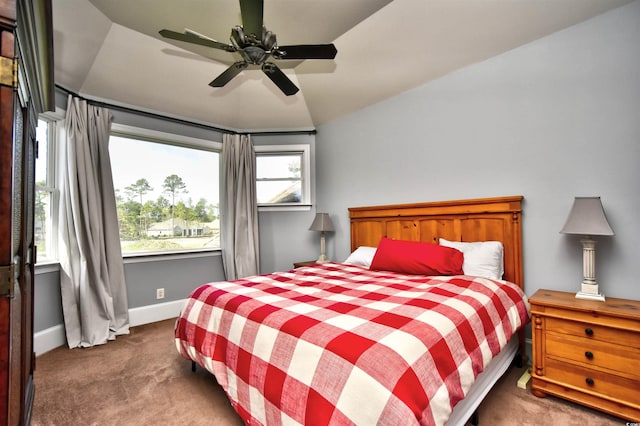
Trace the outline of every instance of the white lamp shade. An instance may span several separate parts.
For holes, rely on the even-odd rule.
[[[614,232],[607,221],[600,197],[576,197],[566,222],[560,232],[564,234],[594,235],[613,236]]]

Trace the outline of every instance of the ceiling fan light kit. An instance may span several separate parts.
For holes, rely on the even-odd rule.
[[[299,89],[276,64],[268,60],[270,57],[277,60],[334,59],[337,53],[336,47],[332,44],[295,45],[285,46],[278,46],[276,36],[273,32],[267,30],[263,24],[263,0],[240,0],[241,15],[243,25],[232,28],[230,39],[231,44],[222,43],[190,30],[186,30],[182,33],[166,29],[159,31],[161,36],[180,41],[197,44],[230,52],[237,52],[243,57],[241,61],[236,62],[208,84],[213,87],[223,87],[249,65],[259,65],[266,76],[287,96],[297,93]]]

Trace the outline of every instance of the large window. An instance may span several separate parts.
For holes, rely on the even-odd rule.
[[[309,145],[270,145],[268,146],[256,146],[256,188],[258,205],[263,207],[270,206],[306,206],[310,204],[309,165]]]
[[[35,177],[36,181],[34,231],[35,243],[37,247],[37,263],[49,262],[57,260],[56,233],[57,204],[58,194],[55,186],[56,172],[55,168],[56,136],[56,122],[43,119],[39,119],[37,127],[36,139],[38,143],[38,153],[36,161]]]
[[[206,141],[149,131],[141,131],[114,125],[109,146],[119,222],[121,246],[124,255],[215,249],[220,247],[219,196],[219,144]]]

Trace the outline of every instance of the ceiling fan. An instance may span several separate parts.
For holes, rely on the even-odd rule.
[[[299,89],[282,71],[275,63],[268,61],[270,57],[280,60],[329,59],[334,59],[337,52],[336,47],[332,44],[298,45],[278,46],[275,33],[266,29],[263,24],[263,0],[240,0],[241,17],[243,25],[232,28],[230,39],[231,44],[222,43],[198,33],[187,29],[182,33],[166,29],[159,31],[160,35],[166,38],[197,44],[227,51],[240,53],[242,60],[235,63],[208,84],[213,87],[223,87],[249,65],[260,65],[262,70],[280,89],[287,96],[297,93]]]

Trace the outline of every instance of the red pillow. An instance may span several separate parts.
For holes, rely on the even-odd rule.
[[[382,238],[378,246],[370,267],[373,270],[383,270],[418,275],[462,275],[463,253],[456,249],[430,243]]]

